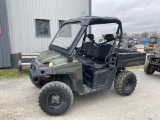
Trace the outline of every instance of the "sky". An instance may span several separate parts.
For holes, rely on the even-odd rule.
[[[159,31],[160,33],[160,0],[92,0],[92,15],[95,16],[104,16],[115,17],[119,18],[122,22],[123,27],[123,31],[129,33],[140,33],[154,31]],[[103,27],[92,28],[94,32],[99,32],[99,33],[104,31],[104,29],[100,29]]]

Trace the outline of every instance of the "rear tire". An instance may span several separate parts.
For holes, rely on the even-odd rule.
[[[125,71],[122,71],[119,73],[118,74],[116,77],[115,81],[114,82],[114,88],[116,92],[120,95],[127,96],[131,94],[135,89],[137,82],[137,80],[135,74],[129,71],[123,70]]]
[[[72,104],[73,102],[73,95],[72,91],[69,86],[64,83],[56,81],[48,83],[45,85],[44,85],[39,94],[39,105],[43,111],[44,112],[51,115],[59,115],[67,111]]]
[[[144,71],[147,75],[151,75],[155,72],[154,68],[152,68],[150,64],[148,63],[150,62],[146,63],[144,67]]]

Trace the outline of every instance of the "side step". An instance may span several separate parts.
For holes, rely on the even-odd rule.
[[[99,88],[97,89],[93,89],[83,84],[83,94],[80,95],[83,95],[95,92],[100,90],[107,89],[108,89],[106,85],[106,87]]]
[[[84,94],[88,94],[89,93],[94,92],[94,90],[87,86],[83,84],[83,90]]]

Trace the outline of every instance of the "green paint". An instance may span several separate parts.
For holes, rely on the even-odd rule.
[[[47,64],[51,62],[53,63],[53,73],[57,72],[61,73],[66,72],[72,72],[76,74],[77,79],[81,79],[82,77],[82,66],[74,56],[73,61],[74,62],[68,62],[65,56],[63,56],[60,54],[56,52],[52,51],[44,51],[46,52],[42,52],[37,58],[38,61],[43,64]]]

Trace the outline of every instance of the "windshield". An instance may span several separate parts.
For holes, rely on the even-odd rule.
[[[155,38],[151,38],[149,42],[151,44],[157,44],[157,39]]]
[[[71,46],[74,40],[79,32],[81,28],[81,23],[79,22],[75,22],[77,23],[72,23],[66,24],[61,28],[60,29],[51,43],[51,44],[62,48],[67,49]]]

